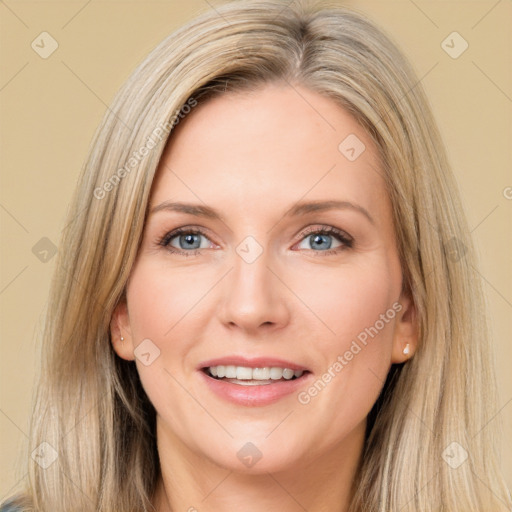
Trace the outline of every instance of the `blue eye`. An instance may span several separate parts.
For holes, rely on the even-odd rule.
[[[332,235],[317,233],[312,235],[308,235],[303,241],[309,241],[310,249],[331,249],[332,243]]]
[[[347,234],[333,227],[325,227],[320,229],[316,227],[315,228],[311,228],[301,235],[306,237],[301,243],[306,242],[308,246],[304,249],[308,249],[327,254],[332,254],[353,246],[353,239]],[[338,245],[333,248],[332,243],[333,238],[338,241]],[[316,249],[320,249],[320,251],[315,250]]]
[[[320,228],[316,227],[310,228],[301,234],[302,239],[300,244],[307,242],[307,247],[300,247],[300,248],[324,255],[334,254],[353,247],[353,238],[344,232],[331,226],[325,226]],[[179,228],[166,234],[163,238],[158,241],[158,245],[165,247],[169,252],[187,256],[200,254],[202,249],[208,249],[213,244],[201,229],[183,228]],[[333,238],[338,241],[338,245],[333,248],[332,243]],[[201,236],[205,240],[202,244]]]
[[[172,252],[182,253],[191,251],[192,250],[196,250],[208,248],[208,243],[205,247],[201,245],[201,237],[206,238],[206,237],[202,231],[195,229],[180,228],[170,233],[166,234],[159,244],[167,248]]]

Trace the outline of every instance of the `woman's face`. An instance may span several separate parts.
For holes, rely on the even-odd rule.
[[[256,472],[278,471],[322,457],[347,457],[361,449],[367,415],[382,388],[391,363],[404,361],[403,347],[414,340],[414,310],[407,297],[401,295],[402,278],[390,206],[374,144],[352,117],[336,103],[302,87],[267,85],[252,93],[226,94],[197,107],[177,126],[164,153],[153,185],[149,214],[140,251],[127,286],[127,303],[118,306],[113,317],[113,344],[118,355],[135,361],[144,388],[156,410],[159,450],[191,460],[199,456],[227,469]]]

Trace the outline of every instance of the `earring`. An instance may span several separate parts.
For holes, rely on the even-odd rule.
[[[408,356],[410,353],[410,345],[411,344],[407,343],[403,350],[403,354],[406,356]]]
[[[122,337],[120,339],[122,343],[124,341],[124,337],[120,336]]]

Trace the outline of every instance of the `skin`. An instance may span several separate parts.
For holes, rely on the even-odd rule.
[[[219,512],[235,510],[346,511],[363,445],[366,419],[381,390],[391,363],[402,363],[415,352],[417,327],[414,305],[402,289],[402,275],[389,203],[375,146],[357,122],[335,102],[301,86],[271,84],[250,93],[229,93],[197,107],[176,128],[164,152],[153,185],[149,209],[168,200],[212,206],[222,215],[223,221],[163,210],[148,217],[140,250],[127,285],[127,301],[115,309],[111,324],[113,347],[120,358],[135,360],[141,381],[157,412],[157,443],[162,469],[154,502],[157,511],[213,510]],[[266,406],[237,406],[212,393],[200,377],[197,366],[208,359],[231,355],[278,357],[296,362],[312,371],[306,390],[342,356],[361,332],[371,326],[399,301],[401,309],[306,405],[299,402],[296,392]],[[289,217],[283,214],[298,202],[331,199],[348,201],[366,209],[373,222],[356,209],[345,208]],[[205,234],[196,238],[201,251],[192,250],[179,235],[172,239],[172,247],[190,255],[175,254],[157,242],[178,227],[202,228]],[[355,134],[367,148],[355,161],[349,161],[337,147],[350,134]],[[253,236],[264,252],[249,265],[235,250],[247,236]],[[334,226],[354,238],[350,248],[330,233],[318,242],[305,229]],[[147,338],[161,353],[148,367],[134,356],[134,349]],[[244,467],[236,453],[249,441],[263,454],[253,467]],[[407,342],[411,349],[408,357],[402,353]],[[326,255],[328,245],[340,251]]]

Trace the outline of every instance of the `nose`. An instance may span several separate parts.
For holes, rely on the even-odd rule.
[[[219,311],[220,319],[225,326],[232,329],[236,327],[250,334],[256,334],[262,331],[267,332],[282,328],[289,322],[290,316],[289,306],[290,302],[290,293],[277,274],[276,270],[270,266],[267,255],[264,251],[255,261],[249,263],[235,254],[234,267],[226,277],[222,293],[223,295]]]

